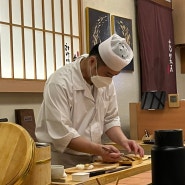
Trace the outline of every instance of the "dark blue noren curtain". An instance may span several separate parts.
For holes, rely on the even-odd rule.
[[[174,35],[173,30],[172,9],[158,4],[149,0],[136,0],[137,19],[137,23],[139,42],[140,53],[141,67],[141,92],[156,91],[164,91],[169,94],[177,93],[176,82],[176,77],[175,56]]]

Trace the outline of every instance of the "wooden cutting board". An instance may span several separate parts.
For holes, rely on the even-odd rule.
[[[119,165],[119,163],[115,163],[113,164],[100,162],[96,162],[91,164],[95,167],[94,168],[90,170],[86,169],[78,169],[75,167],[65,169],[65,172],[69,174],[75,173],[78,172],[92,172],[100,170],[108,170],[117,168]]]
[[[140,157],[133,154],[128,154],[124,156],[123,156],[121,160],[119,161],[119,165],[124,166],[124,165],[128,166],[132,166],[137,165],[143,162],[143,159]]]

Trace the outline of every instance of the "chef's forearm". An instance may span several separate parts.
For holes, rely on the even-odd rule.
[[[118,149],[111,145],[102,146],[104,145],[94,143],[87,140],[81,137],[77,137],[77,138],[71,140],[70,144],[67,146],[70,148],[77,151],[82,152],[89,153],[94,155],[101,156],[103,161],[108,162],[117,162],[120,158],[120,153]]]
[[[97,155],[101,155],[102,153],[102,145],[91,142],[84,138],[80,136],[76,138],[74,138],[72,139],[69,144],[68,147],[69,148],[73,150],[75,150],[81,152]]]
[[[125,135],[121,129],[122,128],[118,126],[114,126],[116,127],[113,127],[108,130],[107,131],[106,133],[109,138],[114,142],[120,145],[122,145],[122,144],[125,140],[129,140],[128,139]]]

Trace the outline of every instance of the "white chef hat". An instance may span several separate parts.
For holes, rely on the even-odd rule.
[[[99,53],[102,59],[107,66],[114,71],[121,71],[124,67],[130,63],[133,57],[133,53],[131,48],[130,47],[127,43],[125,39],[116,34],[113,34],[111,37],[101,43],[100,44],[98,50],[99,48]]]

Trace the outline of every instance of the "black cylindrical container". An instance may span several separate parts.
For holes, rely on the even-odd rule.
[[[183,145],[183,134],[181,129],[176,129],[178,130],[159,130],[155,131],[155,144],[151,151],[152,169],[152,185],[185,185],[185,148]]]

